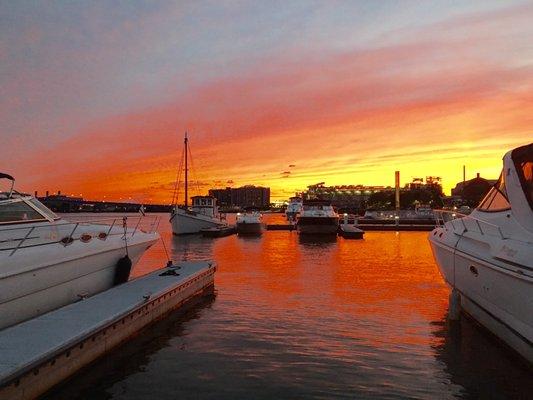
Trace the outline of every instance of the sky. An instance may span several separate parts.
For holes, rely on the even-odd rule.
[[[321,182],[328,184],[394,185],[394,170],[400,170],[402,185],[416,177],[441,176],[446,193],[462,178],[462,166],[466,164],[467,180],[479,172],[484,178],[497,178],[504,152],[533,140],[533,1],[265,1],[0,1],[0,171],[16,176],[18,190],[82,195],[86,199],[131,200],[146,203],[170,203],[181,157],[184,131],[188,131],[192,155],[193,194],[207,192],[209,188],[250,184],[270,186],[273,200],[285,199],[309,185]]]

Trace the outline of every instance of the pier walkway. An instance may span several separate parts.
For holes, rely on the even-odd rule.
[[[30,399],[38,396],[130,337],[147,325],[212,287],[214,283],[215,263],[208,261],[182,262],[175,268],[165,268],[108,290],[84,300],[69,305],[4,330],[0,332],[0,399]]]

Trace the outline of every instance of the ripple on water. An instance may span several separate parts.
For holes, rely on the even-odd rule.
[[[352,241],[339,238],[327,241],[300,238],[295,232],[267,232],[260,238],[248,239],[234,236],[213,240],[196,236],[172,237],[169,224],[162,224],[162,235],[174,261],[211,258],[217,260],[216,297],[197,306],[183,316],[173,315],[154,326],[51,394],[53,399],[94,398],[138,399],[150,398],[237,399],[353,398],[368,399],[528,398],[533,392],[531,373],[483,331],[467,320],[462,320],[458,328],[451,330],[446,321],[448,292],[433,261],[425,233],[409,232],[368,232],[363,241]],[[165,261],[165,250],[158,243],[135,268],[134,275],[139,276],[163,265]]]

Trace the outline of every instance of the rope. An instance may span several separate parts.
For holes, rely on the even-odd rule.
[[[198,177],[197,176],[195,172],[193,160],[191,151],[190,150],[190,145],[188,145],[189,147],[189,153],[191,169],[191,172],[194,177]],[[196,194],[198,194],[200,193],[199,184],[198,180],[196,179],[195,183],[196,185]]]
[[[162,243],[167,259],[167,266],[170,265],[172,265],[172,263],[164,241],[162,236],[160,236],[160,239]]]
[[[181,157],[176,177],[175,184],[172,201],[172,205],[174,206],[178,203],[179,197],[179,183],[181,179],[181,175],[183,167],[184,157],[184,149],[182,149]]]
[[[123,220],[124,236],[125,246],[126,256],[129,256],[128,250],[127,235],[127,217],[125,216],[124,215]]]

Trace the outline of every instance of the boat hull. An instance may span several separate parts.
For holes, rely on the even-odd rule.
[[[193,234],[199,233],[203,229],[225,226],[226,224],[219,219],[210,217],[200,214],[178,209],[175,214],[172,215],[170,220],[172,227],[172,231],[174,235]]]
[[[254,234],[258,235],[262,233],[263,228],[262,224],[258,222],[256,224],[255,222],[249,223],[241,222],[236,224],[236,230],[238,234]]]
[[[296,220],[298,215],[299,215],[299,212],[295,211],[285,211],[286,219],[290,221],[292,220]]]
[[[339,219],[335,217],[300,217],[297,224],[297,228],[299,233],[304,234],[327,234],[336,235],[339,227]]]
[[[2,277],[0,281],[0,330],[8,327],[87,297],[111,288],[114,284],[118,260],[126,254],[123,246],[117,247],[92,254],[80,253],[78,257],[71,257],[70,259],[46,264],[23,272]],[[138,241],[128,246],[128,253],[133,265],[139,260],[142,255],[157,239]]]
[[[453,247],[439,241],[435,235],[430,234],[430,242],[433,253],[441,274],[449,286],[457,291],[461,298],[460,302],[462,310],[468,314],[531,363],[533,363],[533,301],[531,295],[533,291],[533,280],[529,277],[522,275],[495,263],[466,253],[460,250],[461,246]]]

